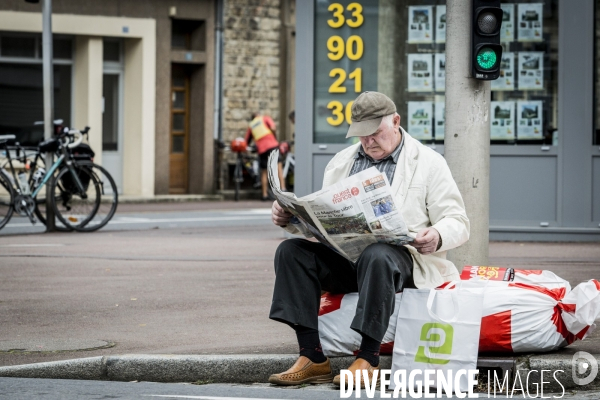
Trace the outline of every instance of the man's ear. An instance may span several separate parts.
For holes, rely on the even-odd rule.
[[[396,114],[393,119],[394,127],[397,128],[400,126],[401,116],[398,114]]]

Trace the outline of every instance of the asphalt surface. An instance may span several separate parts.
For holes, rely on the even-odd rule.
[[[282,231],[270,223],[269,204],[251,201],[245,202],[142,204],[123,204],[111,225],[96,233],[7,234],[0,241],[0,366],[123,354],[294,354],[298,351],[295,336],[290,329],[267,319],[274,279],[272,259],[276,247],[284,238]],[[600,278],[600,243],[537,243],[495,242],[490,244],[490,265],[506,266],[526,269],[547,269],[570,281],[572,285],[593,278]],[[600,332],[596,331],[589,339],[575,343],[567,348],[568,354],[582,349],[596,355],[600,353]]]
[[[223,400],[297,399],[318,400],[340,399],[340,391],[332,385],[314,385],[296,386],[285,388],[262,384],[243,385],[237,384],[212,384],[204,382],[198,382],[194,384],[167,384],[143,382],[113,382],[65,380],[12,378],[0,378],[0,399],[25,400],[40,398],[46,400],[79,399],[129,399],[133,400],[146,399],[188,399]],[[556,397],[568,399],[597,399],[600,393],[593,391],[569,391],[553,393],[544,392],[544,398]],[[498,399],[521,398],[521,392],[516,391],[514,395],[509,397],[484,393],[479,393],[479,398],[494,398]],[[381,391],[376,391],[374,398],[381,398]],[[367,398],[364,389],[361,393],[361,398]],[[534,398],[535,392],[531,392],[531,398]],[[355,399],[355,393],[350,397]]]
[[[215,220],[219,226],[225,225],[236,226],[245,221],[249,224],[270,223],[267,219],[260,217],[269,213],[270,203],[253,201],[233,202],[220,202],[209,201],[205,202],[128,204],[120,204],[115,215],[101,231],[126,230],[155,229],[166,228],[170,229],[188,227],[215,226]],[[45,233],[46,228],[39,220],[33,225],[28,218],[14,213],[7,226],[0,230],[0,236],[8,236],[18,234]]]

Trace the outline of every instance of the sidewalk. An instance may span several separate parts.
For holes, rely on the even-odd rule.
[[[269,374],[289,368],[297,351],[294,334],[290,329],[267,319],[274,276],[271,257],[284,235],[277,227],[261,229],[245,227],[201,228],[72,234],[25,235],[1,238],[0,248],[0,376],[15,376],[158,381],[265,382]],[[525,269],[547,269],[570,281],[573,286],[582,281],[600,277],[600,245],[596,243],[521,243],[495,242],[490,244],[490,264]],[[541,355],[525,355],[518,359],[502,358],[524,370],[564,369],[564,383],[571,379],[571,358],[576,351],[585,351],[600,358],[600,330],[590,337],[556,353]],[[228,202],[123,204],[117,212],[166,211],[172,206],[180,210],[193,210],[269,208],[270,204],[258,201]],[[337,368],[349,365],[348,360],[336,360]],[[599,377],[584,389],[596,388]],[[486,360],[489,365],[499,365],[497,360]]]

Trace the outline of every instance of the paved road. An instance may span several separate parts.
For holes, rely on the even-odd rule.
[[[185,228],[194,227],[223,226],[252,225],[264,225],[270,223],[270,212],[269,205],[264,203],[247,201],[242,203],[186,203],[148,204],[138,205],[128,204],[120,205],[116,214],[101,231]],[[10,221],[0,232],[1,236],[31,233],[41,233],[45,232],[45,226],[38,221],[35,225],[32,225],[28,218],[14,214]],[[207,211],[207,207],[214,208]]]
[[[0,378],[0,399],[20,400],[39,399],[47,400],[80,399],[127,399],[136,400],[145,399],[152,400],[169,399],[236,400],[287,399],[326,400],[340,398],[340,392],[332,385],[309,385],[304,387],[276,388],[266,384],[241,385],[225,384],[206,384],[202,385],[180,384],[168,384],[141,382],[137,383],[89,381],[59,380]],[[600,392],[570,392],[564,393],[564,399],[599,399]],[[496,399],[521,398],[521,392],[516,391],[513,397],[499,396],[489,396]],[[545,398],[560,397],[562,393],[553,394],[544,392]],[[481,393],[479,398],[488,398],[487,393]],[[379,399],[381,394],[378,390],[374,398]],[[368,398],[363,390],[360,398]],[[531,391],[531,398],[535,398],[535,393]],[[356,398],[354,393],[351,398]]]

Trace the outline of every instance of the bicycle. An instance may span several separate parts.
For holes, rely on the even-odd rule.
[[[82,143],[83,135],[88,133],[90,128],[86,127],[83,131],[65,129],[61,129],[56,137],[43,142],[36,148],[26,148],[18,144],[8,145],[9,140],[15,140],[15,135],[0,135],[0,149],[4,149],[7,159],[0,171],[0,229],[6,225],[14,212],[29,218],[32,223],[36,223],[36,218],[46,225],[45,195],[41,196],[44,188],[51,191],[50,202],[55,214],[62,226],[57,223],[57,230],[88,232],[103,228],[114,215],[118,204],[117,187],[109,173],[99,165],[93,163],[93,157],[78,157],[76,150]],[[42,153],[53,152],[58,156],[53,165],[46,171],[44,166],[38,163],[43,160]],[[25,170],[17,173],[13,161],[20,161]],[[6,172],[6,165],[10,170],[11,175]],[[55,125],[63,121],[55,121]],[[16,157],[11,156],[13,151]]]

